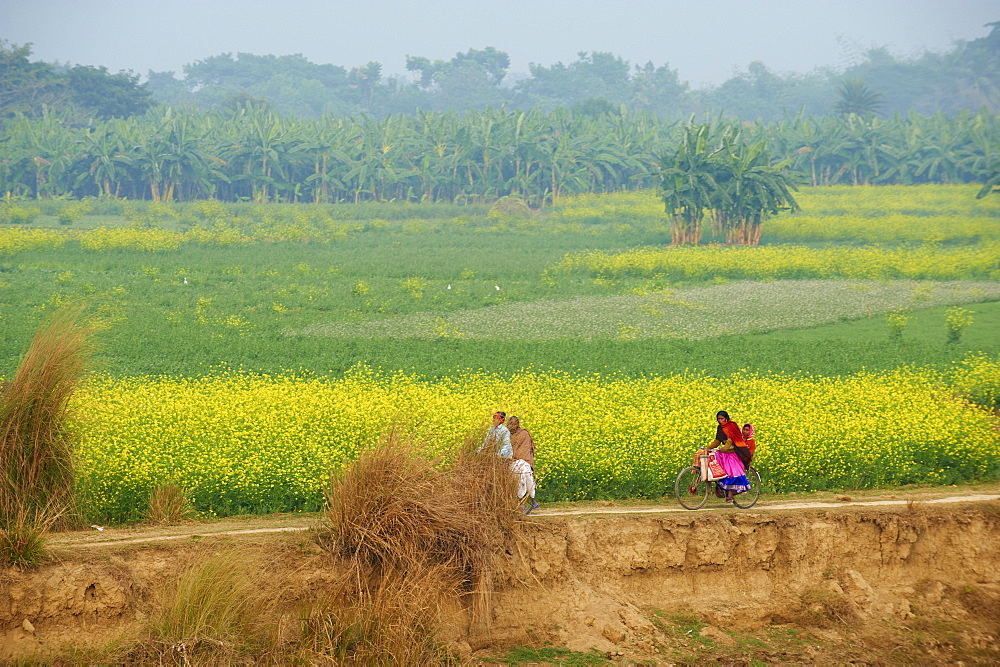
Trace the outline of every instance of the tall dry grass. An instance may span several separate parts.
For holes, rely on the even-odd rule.
[[[130,661],[145,663],[219,664],[252,663],[259,657],[267,655],[280,640],[280,629],[274,627],[275,612],[280,596],[274,581],[269,580],[260,563],[235,547],[216,553],[205,559],[191,563],[166,583],[148,618],[148,637],[134,646],[130,653]]]
[[[73,504],[73,440],[67,428],[70,399],[80,384],[88,367],[93,349],[94,325],[85,319],[82,306],[70,306],[62,308],[39,326],[11,381],[0,391],[0,539],[1,557],[8,562],[30,566],[43,556],[43,534],[70,510]]]
[[[349,651],[351,660],[379,662],[440,662],[442,649],[433,641],[440,606],[451,599],[468,602],[474,619],[489,623],[490,595],[498,560],[512,544],[519,506],[509,460],[474,451],[481,437],[469,437],[449,466],[427,456],[422,444],[401,437],[398,430],[391,430],[375,448],[361,455],[355,463],[331,478],[324,526],[319,535],[320,544],[347,564],[352,574],[344,580],[346,588],[307,618],[313,650],[330,656]],[[415,641],[413,628],[418,628],[423,641]]]
[[[442,593],[454,587],[454,573],[441,566],[401,572],[390,569],[380,571],[377,585],[372,585],[372,581],[358,582],[359,568],[348,568],[338,585],[331,590],[321,593],[302,610],[297,656],[303,663],[312,664],[320,655],[339,664],[390,665],[446,664],[451,660],[447,650],[436,637]]]
[[[148,505],[144,517],[146,522],[153,525],[173,525],[185,523],[194,520],[196,512],[184,490],[179,484],[172,482],[167,482],[154,487],[150,493]]]

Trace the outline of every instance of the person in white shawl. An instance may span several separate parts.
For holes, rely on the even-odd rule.
[[[535,444],[531,435],[527,430],[521,427],[519,417],[512,415],[508,421],[510,438],[512,445],[513,455],[512,471],[518,476],[518,495],[519,499],[529,498],[525,511],[526,515],[540,506],[535,501],[536,491],[536,484],[534,476],[534,466]]]

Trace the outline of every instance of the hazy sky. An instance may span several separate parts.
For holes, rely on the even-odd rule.
[[[509,53],[512,63],[509,73],[528,73],[528,64],[571,63],[580,51],[608,51],[636,64],[667,64],[695,87],[719,83],[757,59],[778,73],[807,72],[819,66],[845,67],[871,46],[886,46],[896,56],[913,56],[925,50],[944,52],[958,39],[971,40],[988,34],[983,24],[1000,20],[1000,2],[993,0],[354,0],[0,0],[0,38],[15,44],[33,43],[33,59],[106,67],[113,73],[123,69],[145,75],[149,70],[181,73],[184,65],[225,52],[283,55],[300,53],[313,62],[351,67],[378,60],[386,74],[404,73],[407,54],[447,60],[460,51],[491,46]]]

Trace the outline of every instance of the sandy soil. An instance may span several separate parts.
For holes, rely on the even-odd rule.
[[[478,617],[459,602],[444,613],[441,635],[454,654],[470,664],[484,661],[557,662],[570,658],[646,664],[749,663],[848,664],[997,664],[1000,660],[1000,484],[902,488],[846,494],[812,493],[763,496],[756,507],[743,511],[711,498],[705,510],[687,511],[672,500],[569,503],[546,503],[519,524],[516,545],[495,581],[489,618]],[[291,602],[306,600],[337,580],[329,560],[312,538],[320,517],[300,514],[234,518],[175,526],[99,527],[51,535],[55,561],[35,571],[0,571],[0,659],[66,656],[70,645],[95,647],[138,631],[164,582],[185,565],[236,545],[272,580],[280,580]]]

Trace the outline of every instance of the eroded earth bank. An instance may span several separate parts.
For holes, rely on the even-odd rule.
[[[514,645],[582,652],[619,662],[690,663],[714,660],[729,664],[762,662],[917,664],[939,663],[996,664],[1000,659],[1000,503],[992,500],[934,506],[912,503],[895,507],[625,514],[542,515],[520,522],[517,543],[494,578],[489,616],[477,613],[466,599],[445,610],[440,635],[455,656],[470,663],[502,656]],[[44,658],[124,639],[140,631],[165,582],[183,566],[235,545],[271,582],[280,583],[285,612],[274,621],[293,630],[300,608],[337,583],[340,573],[301,522],[281,532],[234,532],[97,542],[95,536],[57,541],[57,560],[34,571],[4,570],[0,578],[0,658]]]

